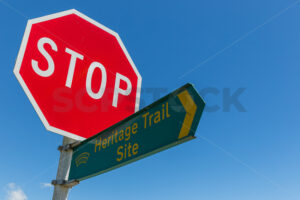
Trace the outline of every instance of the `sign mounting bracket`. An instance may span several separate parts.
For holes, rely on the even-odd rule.
[[[74,186],[79,184],[79,181],[75,180],[68,181],[66,180],[54,180],[50,183],[53,185],[60,185],[64,187],[70,188]]]
[[[64,145],[60,145],[58,148],[59,151],[67,151],[72,150],[76,147],[82,143],[80,141],[76,141],[76,142],[70,144]]]

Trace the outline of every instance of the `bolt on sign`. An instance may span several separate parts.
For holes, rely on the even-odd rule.
[[[166,149],[190,140],[195,138],[195,132],[204,108],[205,103],[191,84],[187,84],[166,96],[109,128],[90,138],[84,141],[73,149],[73,152],[69,176],[69,180],[76,180],[80,181],[99,174],[112,170]]]
[[[117,33],[79,12],[73,9],[28,21],[23,39],[14,70],[15,75],[46,128],[51,131],[75,139],[82,140],[92,136],[136,112],[139,108],[140,92],[142,79],[128,52]]]

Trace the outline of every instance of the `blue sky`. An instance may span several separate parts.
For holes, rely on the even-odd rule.
[[[162,96],[188,82],[193,83],[202,94],[209,88],[218,93],[205,93],[204,98],[208,107],[216,105],[221,109],[211,112],[204,112],[196,134],[197,139],[113,171],[84,181],[70,191],[69,199],[75,200],[84,199],[134,199],[211,200],[265,200],[300,199],[300,161],[299,108],[300,40],[300,1],[290,0],[262,0],[240,1],[235,0],[167,1],[78,1],[34,1],[0,0],[0,58],[1,62],[0,73],[0,111],[1,136],[0,145],[1,154],[0,171],[0,199],[18,200],[25,196],[30,200],[51,199],[53,188],[43,185],[55,178],[59,155],[56,147],[62,143],[62,136],[46,131],[18,82],[13,74],[13,69],[27,21],[26,20],[74,8],[115,31],[118,32],[143,78],[142,88],[163,88]],[[245,109],[244,113],[234,105],[230,105],[230,111],[226,110],[226,91],[233,95],[240,87],[245,90],[238,96],[238,100]],[[142,94],[142,107],[156,100],[150,93],[145,90]],[[21,198],[13,197],[16,192]]]

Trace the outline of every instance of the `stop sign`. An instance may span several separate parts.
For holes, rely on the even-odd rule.
[[[138,110],[139,106],[141,83],[141,77],[117,33],[75,10],[66,11],[28,21],[24,36],[14,70],[16,76],[47,130],[72,138],[81,140],[90,137],[132,114]]]

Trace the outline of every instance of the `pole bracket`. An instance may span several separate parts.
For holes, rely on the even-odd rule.
[[[78,180],[73,180],[69,181],[65,180],[52,180],[51,184],[55,186],[56,185],[60,185],[64,187],[70,188],[80,183],[79,182]]]
[[[59,151],[67,151],[72,150],[77,146],[81,144],[81,142],[80,141],[76,141],[76,142],[70,144],[64,145],[60,145],[58,148]]]

